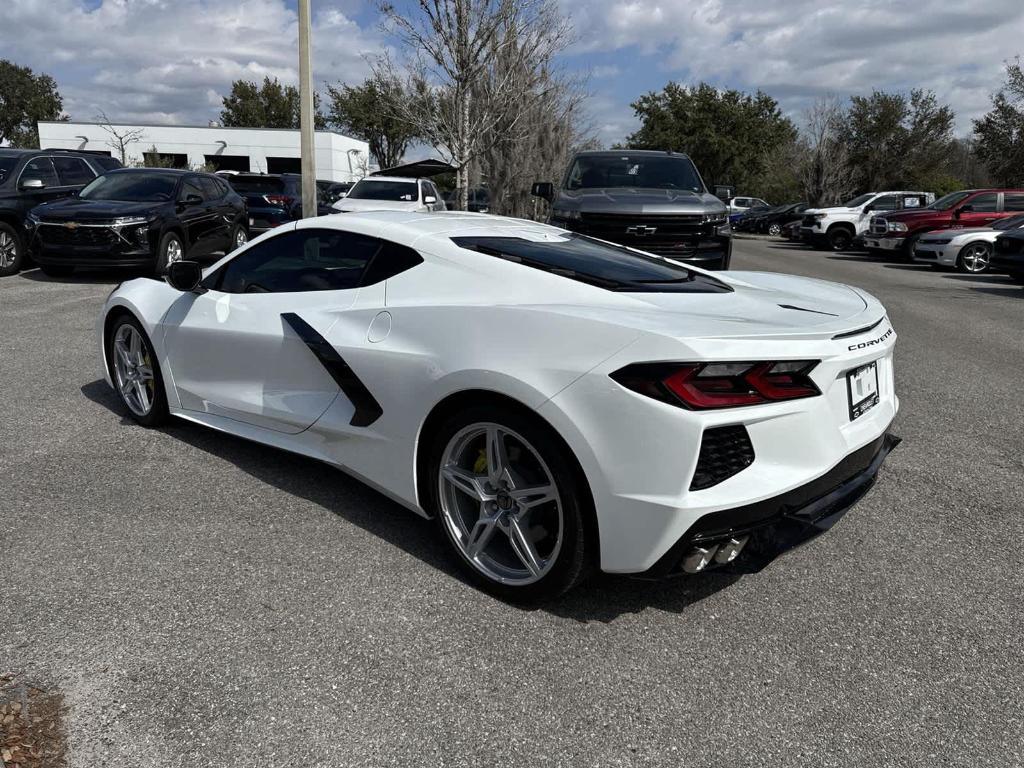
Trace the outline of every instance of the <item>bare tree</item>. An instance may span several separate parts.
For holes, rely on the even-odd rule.
[[[100,125],[111,137],[106,144],[119,153],[121,163],[127,166],[127,149],[130,145],[140,141],[144,138],[145,130],[140,128],[119,129],[110,121],[105,112],[101,111],[95,119]]]
[[[413,125],[446,161],[456,168],[457,207],[464,210],[468,204],[468,166],[482,154],[497,135],[494,129],[500,122],[508,130],[516,130],[523,120],[523,93],[532,93],[539,99],[544,91],[524,90],[523,71],[536,73],[538,62],[546,62],[569,42],[569,26],[553,0],[417,0],[414,12],[382,0],[379,4],[387,31],[395,36],[409,53],[407,61],[409,99],[389,105],[400,119]],[[375,70],[383,77],[395,78],[399,71],[389,58],[376,61]],[[503,59],[500,67],[493,64],[499,56]]]
[[[819,98],[806,112],[801,141],[806,144],[801,175],[805,194],[810,205],[830,205],[837,204],[852,191],[852,177],[847,148],[840,136],[845,113],[838,98],[830,95]]]

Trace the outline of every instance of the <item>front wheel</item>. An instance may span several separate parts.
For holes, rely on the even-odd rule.
[[[165,274],[169,265],[175,262],[182,261],[185,257],[185,250],[183,242],[180,235],[175,232],[168,232],[161,239],[158,248],[155,270],[156,274],[161,276]]]
[[[155,427],[167,420],[168,407],[161,374],[155,352],[143,328],[134,317],[124,314],[116,320],[107,340],[107,357],[110,364],[111,378],[121,400],[135,421],[147,427]]]
[[[12,226],[0,222],[0,277],[16,274],[22,269],[25,259],[25,248],[17,231]]]
[[[969,274],[980,274],[988,270],[991,253],[989,243],[978,242],[980,243],[970,243],[962,248],[957,259],[956,266],[958,271]]]
[[[773,223],[769,225],[767,232],[771,236],[778,237],[781,233],[782,229],[780,225],[776,223]]]
[[[853,235],[849,230],[844,227],[836,227],[829,231],[827,237],[830,248],[834,251],[844,251],[849,249],[853,241]]]
[[[525,413],[507,407],[472,406],[461,411],[446,422],[435,436],[428,465],[430,501],[442,532],[463,571],[480,587],[501,598],[520,603],[553,598],[577,584],[589,568],[584,515],[591,514],[587,495],[567,450],[546,425]]]
[[[231,237],[231,241],[228,252],[232,252],[246,245],[248,241],[248,234],[246,229],[240,225],[235,225],[232,231]]]

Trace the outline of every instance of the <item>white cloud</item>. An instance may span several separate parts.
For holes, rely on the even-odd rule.
[[[789,0],[771,3],[761,0],[561,0],[576,25],[580,52],[638,51],[669,77],[688,82],[702,79],[750,89],[761,88],[778,97],[784,106],[796,110],[818,93],[865,93],[874,88],[908,90],[913,87],[932,88],[958,111],[960,130],[968,130],[971,118],[987,110],[989,93],[1001,84],[1003,61],[1024,50],[1024,4],[1017,0],[987,0],[983,3],[953,3],[943,0],[896,2],[885,0]]]
[[[65,110],[77,119],[90,119],[103,109],[112,119],[151,122],[204,122],[219,115],[220,101],[234,79],[262,80],[264,76],[276,77],[289,85],[297,82],[297,17],[283,0],[105,0],[96,7],[87,7],[77,0],[6,0],[0,3],[0,56],[54,75],[65,99]],[[344,4],[325,7],[314,18],[314,75],[317,85],[338,80],[361,81],[369,71],[364,56],[376,53],[380,44],[376,31],[363,29],[341,10]]]

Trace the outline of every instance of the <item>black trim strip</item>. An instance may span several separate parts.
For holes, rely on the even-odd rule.
[[[335,381],[355,407],[355,411],[350,421],[350,426],[365,427],[375,422],[383,413],[381,406],[351,368],[327,340],[305,321],[295,313],[283,313],[281,316],[298,335]]]
[[[841,333],[833,336],[831,340],[836,340],[853,337],[869,331],[881,324],[886,318],[884,315],[881,319],[870,325],[850,331]]]

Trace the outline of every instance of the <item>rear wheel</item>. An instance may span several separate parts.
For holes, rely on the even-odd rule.
[[[780,236],[782,229],[780,225],[776,223],[771,223],[768,227],[767,231],[770,236]]]
[[[25,248],[17,231],[7,223],[0,223],[0,277],[16,274],[22,269],[25,259]]]
[[[228,253],[240,248],[247,244],[248,240],[248,234],[246,229],[240,225],[236,225],[232,231],[231,240]]]
[[[843,251],[849,249],[853,241],[853,233],[845,227],[835,227],[828,232],[827,237],[828,243],[831,249],[835,251]]]
[[[991,254],[991,247],[988,243],[977,242],[968,244],[962,248],[958,256],[956,264],[957,270],[963,273],[974,274],[980,274],[988,270]]]
[[[147,427],[157,426],[168,418],[168,407],[160,371],[155,352],[144,330],[134,317],[126,314],[116,319],[107,341],[107,356],[110,363],[111,378],[120,398],[135,421]]]
[[[443,533],[461,569],[480,587],[501,598],[522,603],[558,596],[578,583],[589,569],[584,516],[592,512],[570,456],[550,429],[537,419],[512,408],[479,405],[467,408],[449,419],[434,437],[428,466],[430,502]]]

